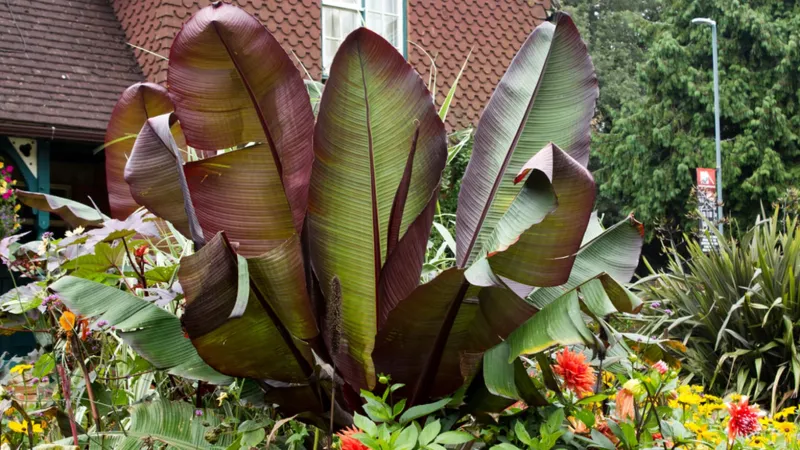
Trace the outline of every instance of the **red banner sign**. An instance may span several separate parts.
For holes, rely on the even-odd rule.
[[[696,173],[698,208],[705,220],[701,220],[700,225],[700,242],[702,247],[705,252],[709,252],[713,248],[718,248],[717,237],[709,228],[714,226],[719,220],[718,215],[716,188],[716,170],[711,168],[697,168]]]

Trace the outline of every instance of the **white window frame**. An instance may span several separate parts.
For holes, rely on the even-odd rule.
[[[324,12],[325,8],[330,8],[348,11],[357,12],[361,21],[360,26],[366,27],[366,20],[368,11],[366,5],[368,0],[359,0],[357,5],[335,0],[321,0],[320,18],[321,22],[321,47],[323,70],[323,76],[327,76],[329,68],[324,66],[324,62],[326,58],[325,50],[326,28],[324,17]],[[397,5],[397,30],[398,42],[396,48],[402,53],[404,57],[407,57],[407,0],[394,0]],[[382,11],[376,11],[383,16],[391,13],[386,13]],[[373,30],[382,35],[383,30]]]

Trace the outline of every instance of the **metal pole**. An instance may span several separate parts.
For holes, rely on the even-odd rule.
[[[723,189],[722,174],[721,153],[720,120],[719,91],[718,62],[717,28],[716,22],[712,22],[713,71],[714,99],[715,129],[716,163],[716,178],[718,211],[718,230],[723,234]]]

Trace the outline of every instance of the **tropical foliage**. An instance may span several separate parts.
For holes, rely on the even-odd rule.
[[[224,375],[259,380],[269,399],[288,412],[333,413],[338,423],[349,423],[349,411],[358,407],[356,391],[375,389],[378,373],[388,373],[405,386],[397,393],[416,405],[452,393],[473,379],[486,349],[506,356],[506,363],[483,367],[513,373],[515,358],[563,343],[595,344],[596,339],[576,313],[582,308],[596,320],[619,310],[633,312],[640,303],[615,280],[629,280],[638,258],[642,230],[629,218],[603,232],[592,212],[595,185],[588,170],[590,123],[597,91],[592,64],[570,17],[562,14],[532,32],[486,107],[460,191],[455,242],[455,265],[419,285],[443,171],[448,157],[444,126],[420,77],[386,41],[364,28],[353,32],[343,43],[334,60],[315,118],[303,79],[277,41],[257,20],[232,6],[217,3],[198,12],[176,37],[169,60],[169,90],[143,83],[127,89],[114,112],[108,136],[108,180],[114,214],[126,213],[139,203],[193,240],[194,254],[183,253],[177,275],[185,297],[179,321],[202,361]],[[93,281],[66,276],[49,286],[74,313],[136,325],[157,312],[133,312],[139,299]],[[210,382],[220,381],[182,360],[159,361],[159,366]],[[559,325],[546,332],[534,324],[548,320]],[[166,316],[150,327],[176,327]]]
[[[675,314],[669,318],[669,333],[683,340],[688,348],[685,363],[688,370],[713,393],[720,395],[734,391],[744,394],[767,405],[774,411],[785,403],[794,404],[800,384],[800,370],[794,326],[798,319],[798,267],[800,255],[800,231],[796,217],[784,221],[776,208],[774,215],[760,220],[738,240],[719,236],[720,244],[719,252],[704,253],[699,243],[687,237],[686,255],[669,247],[669,262],[665,272],[642,284],[648,295],[661,308],[671,309]]]
[[[596,184],[588,170],[590,130],[598,91],[593,66],[571,17],[561,13],[532,32],[497,88],[476,131],[448,137],[443,124],[447,104],[437,111],[426,85],[391,44],[367,29],[356,30],[341,44],[324,87],[305,81],[275,38],[253,17],[233,6],[217,2],[194,15],[175,38],[169,57],[168,87],[138,83],[124,92],[111,117],[105,150],[112,219],[87,206],[45,194],[17,192],[26,204],[58,214],[78,229],[59,241],[49,234],[35,243],[19,244],[20,235],[3,240],[0,252],[9,267],[37,281],[6,295],[1,307],[18,326],[47,340],[46,376],[57,373],[59,398],[45,401],[59,418],[58,443],[120,448],[158,442],[181,448],[246,448],[270,444],[289,417],[278,420],[271,408],[251,408],[251,403],[277,405],[280,415],[297,415],[314,426],[316,447],[320,431],[356,424],[365,435],[340,434],[340,444],[369,442],[377,448],[430,449],[472,441],[460,419],[491,417],[520,399],[537,406],[556,406],[563,396],[555,375],[572,385],[565,360],[550,361],[547,352],[560,345],[576,345],[598,354],[625,352],[630,338],[615,331],[605,320],[614,313],[636,314],[642,302],[624,287],[636,268],[644,231],[631,216],[606,229],[593,211]],[[456,219],[437,211],[446,168],[468,144],[473,149],[462,180],[449,179],[460,182]],[[14,398],[8,393],[4,409],[18,415],[13,443],[33,443],[53,425]],[[284,442],[291,447],[311,438],[305,428],[292,426]],[[547,387],[524,375],[533,365],[531,356]],[[537,445],[559,439],[553,424]],[[19,370],[23,391],[31,384],[24,363]],[[98,376],[128,385],[97,384]],[[586,373],[581,392],[593,392]]]

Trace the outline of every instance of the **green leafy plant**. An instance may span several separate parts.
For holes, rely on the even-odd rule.
[[[459,194],[456,236],[448,245],[456,263],[422,285],[420,281],[443,172],[448,156],[444,126],[424,83],[392,45],[367,29],[356,30],[340,45],[314,117],[304,80],[274,37],[253,17],[232,6],[217,2],[194,15],[174,40],[169,60],[169,90],[142,83],[127,89],[115,110],[107,139],[107,174],[110,191],[127,182],[131,197],[110,196],[117,212],[139,203],[193,241],[194,253],[182,256],[177,275],[186,297],[180,323],[204,363],[227,376],[258,380],[270,402],[279,404],[283,411],[328,414],[341,425],[351,422],[354,392],[376,388],[378,373],[391,373],[403,386],[397,393],[412,409],[480,380],[513,375],[519,355],[538,353],[561,343],[595,345],[599,342],[580,317],[581,309],[597,319],[618,311],[635,312],[640,302],[614,279],[629,280],[638,258],[642,231],[631,217],[604,231],[592,214],[596,186],[588,169],[590,123],[598,90],[592,64],[573,22],[560,14],[531,33],[485,108]],[[101,291],[89,283],[64,276],[52,288],[77,314],[98,314],[82,295]],[[494,355],[506,355],[504,364],[481,364],[486,351],[495,347]],[[502,373],[475,378],[480,369]],[[534,324],[551,320],[544,333]],[[135,141],[119,138],[138,132]]]
[[[642,287],[657,305],[661,315],[665,309],[674,311],[668,332],[681,338],[688,348],[686,367],[714,393],[720,395],[732,391],[750,395],[754,401],[770,400],[773,409],[796,395],[800,386],[800,371],[795,324],[799,319],[798,274],[797,267],[800,260],[800,231],[796,217],[782,221],[777,209],[772,217],[760,220],[738,240],[717,235],[720,243],[719,252],[704,253],[698,242],[688,236],[685,255],[673,247],[668,248],[669,263],[667,269]]]
[[[430,404],[418,405],[405,409],[407,400],[403,399],[393,404],[389,401],[391,394],[402,388],[403,384],[391,384],[386,387],[382,396],[377,396],[368,391],[362,391],[361,396],[365,402],[363,409],[368,416],[363,416],[356,413],[354,417],[355,432],[340,433],[340,440],[356,439],[372,449],[381,449],[410,450],[415,449],[442,450],[444,445],[452,445],[463,444],[474,440],[474,436],[463,430],[443,430],[442,421],[435,418],[435,413],[445,407],[452,399],[446,398]],[[418,424],[417,419],[426,419],[423,425]],[[388,382],[388,377],[382,376],[380,380]]]

